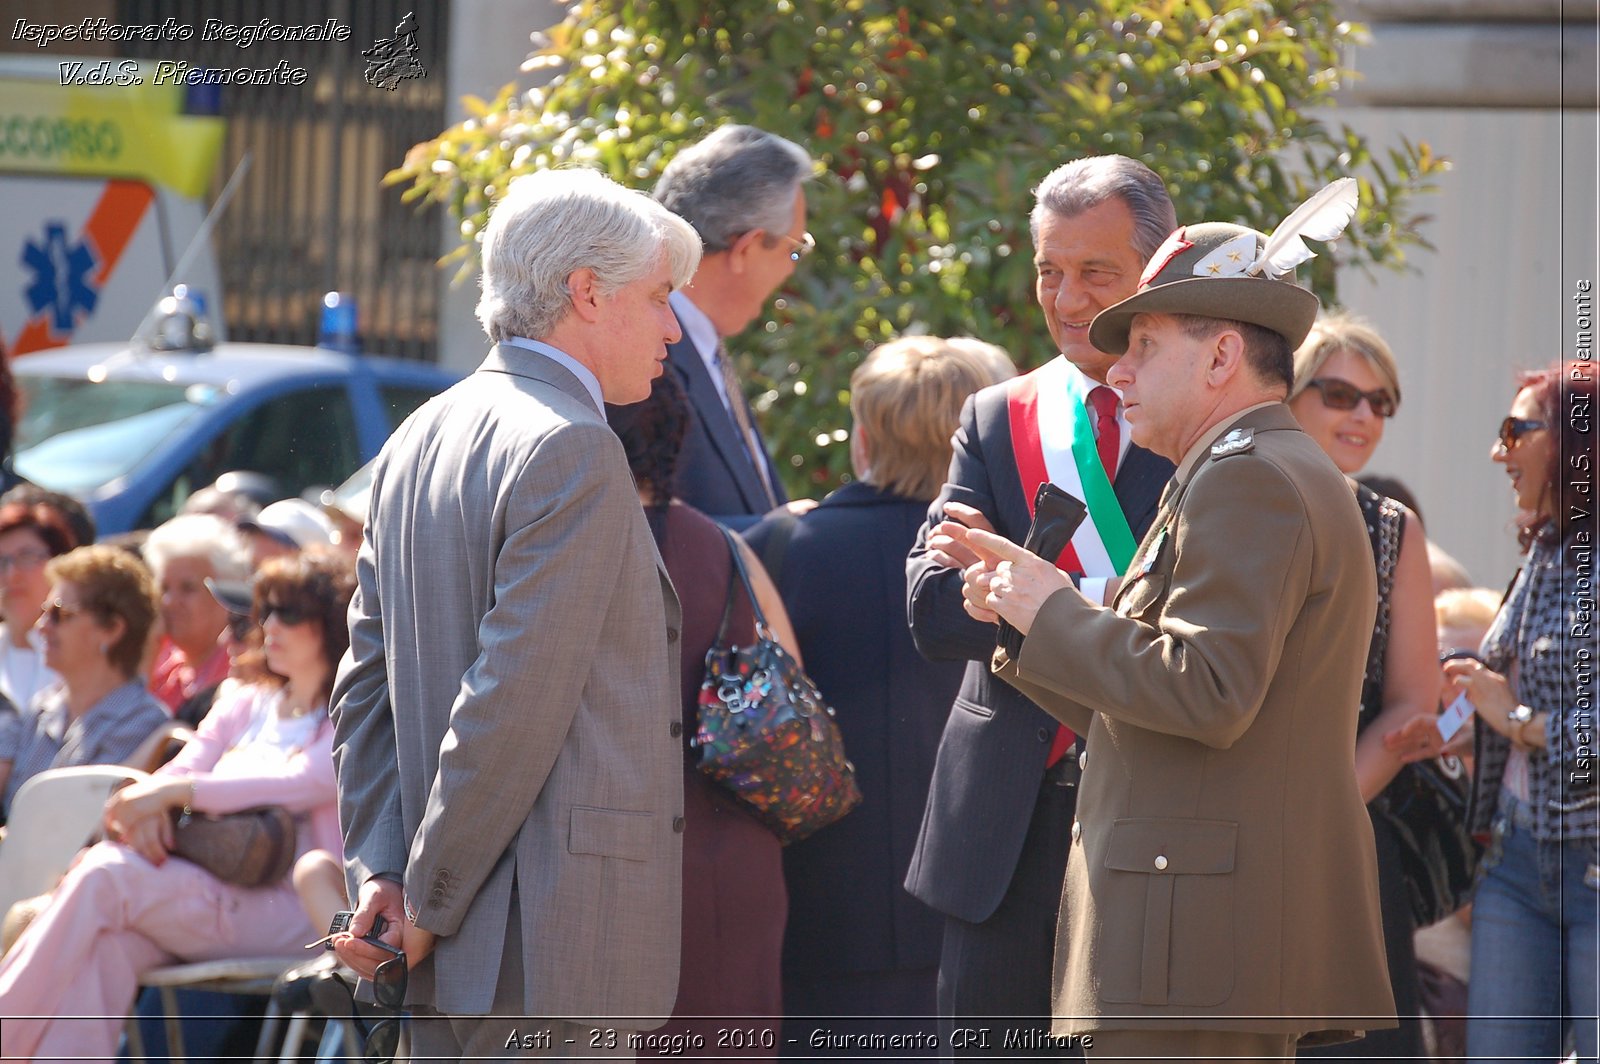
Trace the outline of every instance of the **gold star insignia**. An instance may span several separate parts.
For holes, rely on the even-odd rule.
[[[1219,263],[1212,263],[1208,265],[1208,272],[1213,275],[1219,274],[1221,268]]]
[[[1235,251],[1229,252],[1227,257],[1234,262],[1240,262],[1242,257],[1242,253],[1236,250]]]

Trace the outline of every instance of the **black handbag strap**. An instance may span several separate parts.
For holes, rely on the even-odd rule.
[[[729,530],[719,525],[718,529],[727,543],[733,567],[751,605],[758,637],[769,638],[766,619],[755,596],[738,542]],[[728,628],[735,600],[736,586],[730,579],[728,594],[718,632],[717,645],[726,645]]]

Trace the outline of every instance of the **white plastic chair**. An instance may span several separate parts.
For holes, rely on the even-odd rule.
[[[0,845],[0,919],[18,901],[52,891],[72,861],[98,830],[105,802],[116,784],[141,774],[123,767],[99,765],[47,770],[32,777],[18,790],[9,810],[5,839]]]

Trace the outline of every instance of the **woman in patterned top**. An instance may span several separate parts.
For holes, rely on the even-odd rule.
[[[1431,581],[1425,537],[1416,516],[1399,503],[1351,481],[1371,538],[1378,578],[1378,611],[1362,690],[1355,757],[1356,776],[1363,799],[1371,803],[1395,777],[1404,763],[1438,753],[1437,711],[1439,686]],[[1397,365],[1387,344],[1369,325],[1337,313],[1319,320],[1295,355],[1295,383],[1289,406],[1301,425],[1348,477],[1361,471],[1382,439],[1386,420],[1396,412],[1400,394]],[[1338,1055],[1399,1058],[1421,1056],[1420,991],[1413,946],[1415,928],[1401,862],[1400,843],[1382,817],[1372,817],[1386,953],[1399,1025],[1336,1048]]]
[[[1471,982],[1469,986],[1468,1054],[1473,1060],[1560,1059],[1569,1018],[1581,1061],[1597,1057],[1595,1016],[1600,1013],[1600,923],[1598,919],[1600,804],[1594,764],[1594,583],[1595,369],[1592,362],[1569,362],[1524,376],[1490,455],[1507,469],[1518,508],[1525,562],[1480,649],[1484,661],[1451,661],[1445,673],[1476,706],[1476,766],[1470,818],[1473,830],[1489,834],[1490,844],[1474,903]]]

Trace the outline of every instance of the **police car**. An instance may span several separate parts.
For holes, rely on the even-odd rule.
[[[15,472],[38,485],[70,494],[86,503],[103,534],[152,527],[176,514],[188,496],[228,471],[255,471],[275,478],[285,498],[317,485],[339,484],[375,456],[389,435],[415,408],[459,379],[459,374],[420,362],[348,353],[324,347],[209,342],[203,325],[180,306],[168,305],[150,339],[136,344],[86,344],[18,357],[12,364],[22,406],[13,446]]]

